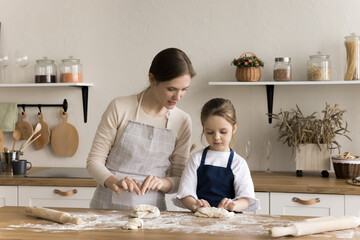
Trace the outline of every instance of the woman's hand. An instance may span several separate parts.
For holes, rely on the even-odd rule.
[[[132,192],[134,192],[135,191],[137,195],[140,195],[139,183],[137,182],[133,179],[129,177],[128,176],[120,180],[113,175],[105,179],[104,186],[110,189],[118,194],[120,194],[125,191]]]
[[[149,190],[158,191],[162,190],[162,189],[164,185],[164,180],[163,178],[159,178],[155,176],[150,175],[148,176],[147,176],[141,185],[140,190],[140,194],[142,195],[146,194]]]
[[[225,198],[221,200],[218,206],[218,208],[223,208],[230,211],[235,211],[236,207],[236,206],[235,202],[231,199],[227,198]]]

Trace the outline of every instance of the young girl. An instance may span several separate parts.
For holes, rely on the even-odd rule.
[[[194,212],[201,207],[216,207],[238,212],[243,211],[253,211],[259,208],[259,202],[255,197],[254,188],[249,169],[245,160],[233,151],[229,146],[237,127],[236,115],[234,107],[230,101],[222,98],[214,98],[207,102],[203,107],[201,113],[201,121],[203,128],[203,133],[209,145],[204,149],[195,153],[191,156],[187,165],[183,172],[181,179],[178,193],[174,201],[175,205],[180,206],[178,200],[179,198],[184,206]]]

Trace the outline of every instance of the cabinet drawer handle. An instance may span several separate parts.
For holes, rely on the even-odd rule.
[[[65,192],[61,191],[57,189],[56,190],[55,188],[54,193],[62,196],[71,196],[77,193],[77,189],[75,189]]]
[[[303,205],[312,205],[320,202],[320,198],[316,198],[308,200],[303,200],[299,198],[295,197],[293,197],[292,200],[294,202],[296,202]]]

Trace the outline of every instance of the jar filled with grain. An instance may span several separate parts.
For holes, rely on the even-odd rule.
[[[276,57],[275,60],[274,68],[273,79],[276,81],[290,81],[292,78],[292,73],[291,58],[289,57]]]
[[[324,55],[320,52],[319,52],[315,55],[310,55],[310,58],[307,65],[307,80],[312,81],[332,80],[331,79],[331,68],[330,59],[329,55]]]
[[[59,68],[60,70],[60,82],[65,83],[75,83],[82,82],[82,64],[81,64],[79,59],[75,59],[71,56],[67,59],[62,59],[62,63],[61,63]]]

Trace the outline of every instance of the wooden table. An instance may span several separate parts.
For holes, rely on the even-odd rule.
[[[274,226],[283,226],[286,224],[297,221],[302,221],[306,217],[282,216],[276,216],[245,214],[236,214],[232,219],[199,218],[188,212],[161,212],[161,217],[154,219],[144,219],[145,223],[143,229],[135,230],[122,230],[121,227],[130,219],[129,211],[82,209],[56,209],[67,212],[81,218],[84,221],[82,225],[61,224],[41,219],[25,214],[24,207],[2,207],[0,210],[0,239],[13,240],[37,240],[50,239],[54,240],[73,239],[101,240],[116,239],[159,239],[190,240],[194,239],[199,240],[224,239],[269,239],[268,230]],[[330,232],[319,234],[299,237],[296,239],[360,239],[360,228],[355,229]]]

